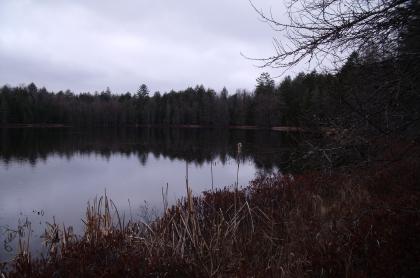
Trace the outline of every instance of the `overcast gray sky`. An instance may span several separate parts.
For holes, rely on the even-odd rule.
[[[225,85],[232,94],[236,88],[253,89],[255,80],[262,71],[268,71],[275,75],[280,72],[255,67],[253,62],[241,56],[241,52],[249,56],[262,57],[272,54],[272,38],[275,34],[266,24],[261,21],[247,0],[129,0],[122,1],[109,0],[0,0],[0,84],[17,85],[34,81],[39,87],[44,86],[54,91],[69,89],[75,92],[102,90],[109,86],[113,92],[120,93],[128,91],[135,92],[141,83],[146,83],[152,91],[159,90],[163,92],[173,89],[181,89],[199,84],[219,90]],[[254,2],[258,7],[267,10],[271,7],[276,15],[283,16],[283,0],[259,0]]]

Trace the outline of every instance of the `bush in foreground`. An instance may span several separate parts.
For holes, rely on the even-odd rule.
[[[405,162],[392,163],[386,167],[353,171],[352,173],[331,175],[314,172],[293,177],[278,175],[257,178],[246,187],[239,190],[225,189],[212,192],[204,192],[202,196],[186,198],[168,209],[161,217],[150,223],[134,222],[123,223],[113,202],[106,195],[88,206],[85,220],[85,233],[80,237],[74,236],[69,229],[52,224],[47,229],[45,239],[50,251],[45,258],[33,259],[24,250],[17,256],[5,277],[109,277],[113,276],[190,277],[221,277],[225,276],[248,277],[420,277],[420,168],[417,162]]]

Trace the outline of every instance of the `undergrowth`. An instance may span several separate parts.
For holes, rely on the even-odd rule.
[[[314,172],[294,176],[276,175],[258,177],[242,190],[229,188],[205,192],[201,195],[180,200],[174,205],[166,209],[163,215],[150,223],[138,221],[125,223],[118,213],[117,206],[105,195],[88,205],[85,220],[85,233],[77,238],[69,228],[52,223],[48,225],[44,237],[49,252],[45,257],[33,259],[27,250],[22,250],[4,272],[4,277],[125,277],[129,276],[172,277],[420,277],[420,168],[417,162],[396,162],[381,168],[358,169],[349,173],[326,174]]]

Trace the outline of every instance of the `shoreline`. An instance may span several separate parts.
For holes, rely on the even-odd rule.
[[[389,168],[384,168],[380,165],[352,170],[352,176],[347,173],[327,173],[320,171],[302,173],[291,178],[280,174],[257,177],[245,187],[238,190],[228,187],[192,196],[187,184],[187,197],[170,206],[164,201],[164,213],[149,222],[134,219],[126,222],[121,218],[115,203],[105,194],[86,206],[85,231],[80,236],[64,225],[53,222],[45,231],[46,256],[41,258],[32,257],[25,235],[16,237],[23,245],[11,262],[0,262],[0,275],[7,277],[52,277],[58,273],[62,276],[93,277],[101,276],[106,277],[122,276],[126,277],[163,276],[173,272],[175,277],[223,277],[227,276],[272,277],[283,272],[285,277],[320,276],[325,273],[338,277],[364,277],[367,272],[379,277],[386,275],[411,277],[418,272],[419,218],[417,211],[420,195],[416,189],[419,185],[419,163],[415,160],[398,161]],[[394,172],[405,172],[404,176],[397,176]],[[168,196],[163,193],[163,201]],[[351,176],[362,177],[356,180]]]

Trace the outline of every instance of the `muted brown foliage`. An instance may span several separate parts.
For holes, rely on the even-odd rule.
[[[227,189],[204,193],[201,197],[194,197],[192,213],[188,208],[187,199],[168,209],[162,217],[151,223],[131,222],[124,224],[116,214],[116,207],[105,197],[89,207],[86,222],[86,233],[80,238],[72,237],[65,229],[58,232],[59,241],[52,244],[58,247],[45,258],[34,260],[24,253],[17,256],[11,271],[6,277],[81,277],[143,276],[164,277],[204,277],[208,276],[269,277],[414,277],[420,273],[418,263],[420,259],[420,183],[420,164],[415,160],[394,163],[374,169],[355,170],[351,173],[328,175],[314,172],[292,177],[279,175],[257,178],[247,187],[235,192]],[[234,197],[238,203],[235,210]]]

